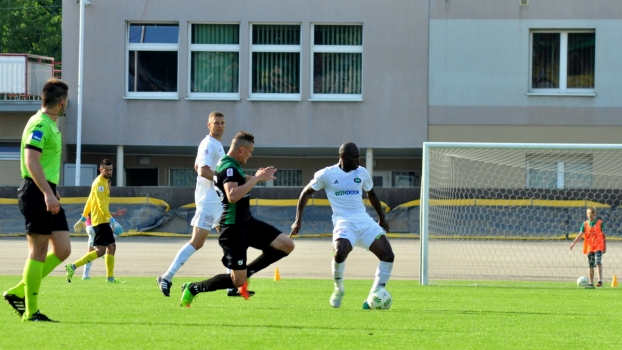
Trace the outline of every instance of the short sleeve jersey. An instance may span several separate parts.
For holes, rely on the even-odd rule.
[[[104,177],[100,174],[93,182],[91,187],[91,191],[89,196],[91,203],[90,211],[92,226],[96,226],[105,223],[109,223],[112,216],[109,211],[110,191],[108,184],[108,179]]]
[[[366,210],[362,200],[362,195],[363,191],[370,191],[374,186],[368,171],[363,166],[349,172],[344,172],[337,164],[317,171],[313,179],[310,183],[311,188],[316,191],[324,188],[333,212],[332,219],[334,223],[341,220],[353,222],[368,220],[370,217]]]
[[[47,115],[39,111],[29,119],[23,132],[20,151],[21,153],[21,174],[22,178],[33,178],[26,165],[25,153],[25,149],[32,149],[41,152],[40,161],[46,180],[53,184],[58,185],[60,174],[61,157],[62,145],[61,134],[57,127],[56,123],[50,119]]]
[[[599,219],[597,219],[593,221],[589,221],[589,226],[592,227],[596,224]],[[604,233],[605,229],[605,223],[603,222],[601,222],[601,229]],[[580,233],[582,233],[586,230],[584,230],[585,225],[583,224],[582,224],[580,229]]]
[[[195,164],[199,169],[204,166],[208,166],[213,171],[215,171],[216,164],[225,154],[224,149],[220,141],[209,135],[207,135],[202,141],[198,147],[197,156],[195,160]],[[220,199],[217,193],[216,193],[213,180],[209,180],[199,175],[198,175],[196,180],[195,197],[195,202],[198,204],[203,204],[220,203]]]
[[[233,182],[240,186],[246,184],[246,178],[243,170],[239,162],[233,158],[226,155],[221,158],[216,167],[216,190],[220,197],[221,202],[223,206],[223,213],[220,222],[221,225],[229,225],[242,223],[251,219],[249,193],[235,203],[230,203],[225,193],[224,185],[229,182]]]

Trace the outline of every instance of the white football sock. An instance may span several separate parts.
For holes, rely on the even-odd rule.
[[[374,282],[370,291],[370,293],[380,286],[384,287],[389,280],[391,276],[393,266],[393,262],[388,262],[380,261],[376,271],[376,276]]]
[[[342,292],[345,290],[343,279],[344,275],[345,267],[345,261],[342,263],[336,263],[334,259],[331,260],[331,265],[334,278],[334,286]]]
[[[172,280],[177,271],[181,268],[190,257],[197,251],[190,243],[186,243],[178,252],[175,258],[171,264],[168,270],[162,277],[167,281],[172,282]]]
[[[88,278],[89,276],[90,271],[92,263],[93,262],[89,262],[84,265],[83,278]]]

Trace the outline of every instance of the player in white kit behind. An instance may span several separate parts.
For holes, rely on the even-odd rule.
[[[214,187],[214,169],[221,157],[225,155],[221,140],[225,127],[225,117],[221,112],[215,111],[209,114],[207,126],[210,132],[199,145],[194,167],[198,174],[195,191],[196,212],[191,222],[193,229],[192,237],[190,241],[181,247],[167,271],[156,279],[163,295],[169,297],[173,278],[176,273],[193,254],[202,247],[211,229],[218,227],[223,210],[220,199]],[[236,288],[228,293],[238,295]]]

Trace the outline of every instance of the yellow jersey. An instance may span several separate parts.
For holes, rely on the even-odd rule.
[[[84,212],[87,213],[87,205],[90,209],[91,220],[93,227],[104,223],[109,223],[112,218],[112,216],[109,211],[110,191],[108,183],[108,179],[104,177],[100,174],[94,181],[91,187],[91,191]]]

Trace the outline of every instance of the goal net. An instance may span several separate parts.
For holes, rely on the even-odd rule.
[[[620,225],[622,210],[618,208],[622,199],[622,145],[534,144],[442,143],[424,142],[420,219],[421,248],[420,282],[459,280],[475,281],[482,280],[574,281],[580,276],[589,276],[588,258],[582,252],[583,240],[578,241],[573,250],[568,249],[587,218],[585,210],[589,207],[596,207],[598,218],[603,219],[607,241],[607,250],[602,259],[603,283],[611,282],[613,275],[622,273],[622,229]],[[593,279],[597,282],[597,270]]]

